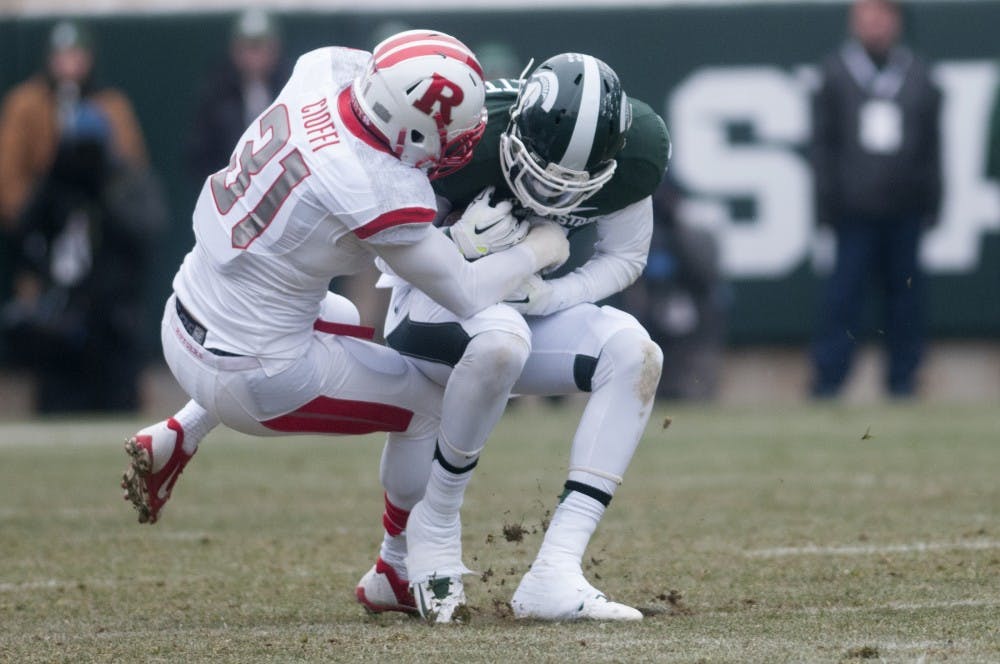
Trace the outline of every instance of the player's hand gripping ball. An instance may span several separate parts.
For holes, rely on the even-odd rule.
[[[466,258],[472,260],[506,249],[519,243],[528,233],[530,226],[527,222],[517,219],[512,213],[512,203],[507,200],[493,202],[491,198],[495,188],[491,186],[480,192],[465,209],[461,216],[449,229],[451,237]]]

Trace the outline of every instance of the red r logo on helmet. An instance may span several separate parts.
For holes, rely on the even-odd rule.
[[[414,106],[429,116],[433,116],[435,103],[439,104],[439,111],[441,122],[445,125],[451,124],[451,109],[461,104],[464,98],[464,94],[460,86],[438,74],[434,73],[430,84],[422,97],[413,103]]]

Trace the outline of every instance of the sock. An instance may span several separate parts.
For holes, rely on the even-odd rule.
[[[469,471],[454,473],[444,467],[437,453],[431,465],[430,476],[423,499],[415,508],[410,525],[410,534],[421,533],[423,545],[410,548],[407,558],[407,569],[411,583],[421,583],[434,576],[457,577],[471,572],[462,562],[462,549],[460,535],[460,511],[466,486],[471,475]]]
[[[606,508],[603,502],[579,491],[568,489],[558,506],[548,528],[535,562],[544,562],[556,566],[572,565],[579,569],[586,548]]]
[[[379,555],[382,560],[393,568],[402,579],[408,579],[406,564],[407,546],[405,533],[395,536],[385,533],[382,542]]]
[[[220,423],[219,419],[207,411],[191,399],[173,418],[180,424],[184,432],[183,450],[186,454],[191,455],[196,451],[201,440],[214,428]]]
[[[383,526],[385,531],[380,550],[380,557],[388,564],[403,578],[408,578],[405,560],[407,552],[407,545],[405,531],[410,512],[395,505],[385,493],[384,497],[385,509],[383,515]]]
[[[472,469],[477,465],[475,461],[458,469],[444,460],[439,448],[435,454],[435,458],[432,464],[430,476],[423,501],[445,525],[452,523],[458,517],[464,498],[465,489],[472,476]]]

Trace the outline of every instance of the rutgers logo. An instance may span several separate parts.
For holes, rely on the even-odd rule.
[[[439,74],[434,73],[430,84],[421,98],[413,103],[415,107],[429,116],[434,117],[434,105],[438,104],[438,113],[443,124],[450,125],[452,118],[452,108],[461,104],[464,98],[464,94],[461,87]]]

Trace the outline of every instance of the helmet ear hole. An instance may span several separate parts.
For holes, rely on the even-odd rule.
[[[414,129],[410,131],[411,142],[419,144],[423,142],[425,138],[424,134],[419,131]]]

